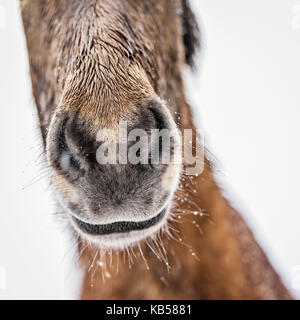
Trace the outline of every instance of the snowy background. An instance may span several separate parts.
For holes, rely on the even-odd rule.
[[[225,186],[230,199],[242,212],[274,264],[291,290],[300,298],[300,204],[299,200],[300,162],[300,124],[300,0],[293,1],[251,0],[246,1],[230,0],[192,0],[193,5],[202,29],[203,51],[199,63],[199,71],[197,75],[186,74],[189,99],[194,106],[198,126],[205,129],[206,146],[215,156],[219,170],[217,174],[219,182]],[[0,197],[1,201],[0,226],[0,298],[51,299],[74,298],[74,291],[73,252],[61,225],[52,217],[55,210],[45,174],[38,166],[41,149],[36,116],[31,91],[24,37],[18,7],[18,0],[0,0],[0,84],[1,106],[0,129],[1,148],[0,169]]]

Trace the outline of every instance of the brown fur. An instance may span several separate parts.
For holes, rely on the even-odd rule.
[[[167,102],[171,112],[180,112],[181,118],[176,120],[180,129],[193,128],[191,111],[186,102],[183,89],[182,72],[185,62],[191,59],[184,46],[192,45],[194,37],[186,34],[183,30],[189,23],[182,23],[182,1],[176,0],[79,1],[53,0],[27,0],[22,3],[22,13],[28,48],[34,97],[38,108],[44,138],[53,111],[58,107],[74,108],[96,128],[100,126],[112,126],[120,119],[129,119],[137,103],[155,93]],[[129,252],[132,258],[126,256],[126,252],[120,254],[118,263],[118,252],[103,253],[101,268],[96,262],[99,258],[98,249],[79,242],[84,278],[81,294],[82,299],[290,299],[291,297],[240,216],[224,198],[213,177],[211,164],[206,160],[203,174],[193,179],[183,176],[173,209],[176,221],[171,222],[172,227],[180,232],[170,231],[172,235],[161,234],[166,253],[161,246],[154,249],[159,252],[160,260],[146,243]],[[205,215],[201,217],[183,213],[195,210],[202,211]],[[168,258],[169,268],[165,265],[165,254]],[[155,243],[150,243],[151,248],[155,247]]]

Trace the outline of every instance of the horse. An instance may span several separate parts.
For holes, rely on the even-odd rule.
[[[75,239],[82,276],[80,299],[291,299],[291,296],[241,216],[225,197],[215,178],[214,166],[193,121],[192,111],[186,100],[182,73],[185,67],[194,67],[196,54],[200,45],[200,30],[188,0],[23,0],[20,4],[27,46],[34,99],[37,107],[46,156],[57,201],[66,219],[69,231]],[[146,140],[135,141],[140,147],[147,144],[149,132],[172,131],[169,146],[164,145],[159,137],[153,138],[153,148],[133,149],[135,158],[149,160],[155,152],[160,156],[169,154],[170,162],[141,161],[136,163],[126,162],[128,154],[113,163],[106,163],[108,150],[101,152],[101,146],[116,145],[114,150],[122,148],[120,123],[126,123],[130,133],[140,129],[147,133]],[[192,131],[191,140],[182,143],[187,129]],[[186,155],[182,151],[191,142],[191,153]],[[201,161],[195,162],[196,172],[192,165],[195,152]],[[109,132],[102,142],[99,132]],[[131,139],[129,146],[134,148],[135,144]]]

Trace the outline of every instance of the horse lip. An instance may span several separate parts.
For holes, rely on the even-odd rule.
[[[160,222],[164,216],[166,212],[166,208],[164,208],[159,214],[150,219],[144,221],[136,222],[127,221],[121,222],[116,222],[108,224],[97,225],[84,222],[73,216],[72,218],[78,228],[83,232],[87,234],[96,236],[97,235],[106,235],[116,233],[127,233],[133,231],[139,231],[150,228]]]

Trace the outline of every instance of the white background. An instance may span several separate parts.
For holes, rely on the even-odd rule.
[[[300,205],[299,201],[300,159],[299,145],[300,95],[300,1],[246,0],[193,0],[193,5],[201,23],[203,46],[202,56],[199,60],[199,71],[197,75],[186,74],[188,97],[194,107],[196,123],[205,129],[206,147],[214,154],[218,168],[217,176],[232,201],[243,213],[261,243],[290,288],[294,287],[294,293],[300,296],[300,287],[295,273],[300,263]],[[40,169],[38,156],[41,152],[37,121],[31,92],[25,44],[18,8],[18,0],[0,0],[0,102],[1,106],[0,127],[1,150],[0,165],[0,298],[74,298],[74,290],[71,285],[75,283],[72,271],[73,253],[61,224],[56,222],[45,171]]]

